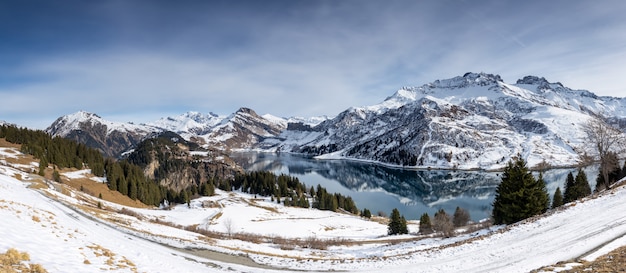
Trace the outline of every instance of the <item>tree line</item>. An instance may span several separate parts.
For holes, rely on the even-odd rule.
[[[443,209],[438,210],[434,215],[434,220],[431,221],[430,215],[428,213],[424,213],[420,216],[419,229],[419,233],[424,234],[430,234],[434,232],[439,232],[446,237],[450,237],[454,235],[455,228],[466,226],[470,222],[471,218],[468,211],[460,207],[456,207],[454,214],[450,215]],[[388,225],[388,235],[408,234],[407,222],[404,216],[400,214],[398,209],[394,208],[391,213]]]
[[[104,159],[100,152],[85,145],[66,139],[59,137],[52,137],[46,133],[40,130],[33,130],[4,125],[0,127],[0,138],[4,138],[9,142],[21,145],[21,152],[27,154],[31,155],[40,160],[39,165],[39,173],[41,176],[49,164],[53,164],[60,168],[71,168],[82,169],[85,167],[91,168],[94,175],[100,176],[104,176]]]
[[[329,193],[325,188],[318,184],[316,188],[312,186],[307,190],[306,185],[297,178],[283,174],[277,175],[268,171],[255,171],[236,175],[232,183],[233,189],[248,193],[267,197],[268,195],[275,201],[290,206],[294,206],[306,208],[310,207],[322,210],[338,211],[340,209],[355,214],[360,213],[352,198],[348,196],[344,196],[338,193]]]

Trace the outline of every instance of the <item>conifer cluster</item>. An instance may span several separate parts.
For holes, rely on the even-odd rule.
[[[91,168],[94,175],[99,176],[104,176],[104,159],[100,152],[85,145],[66,139],[59,137],[52,137],[46,133],[40,130],[33,130],[4,125],[0,127],[0,138],[4,138],[9,142],[21,145],[21,152],[32,155],[39,160],[39,174],[43,176],[43,171],[47,168],[49,164],[53,164],[60,168],[71,168],[82,169],[85,167]]]
[[[301,207],[307,208],[311,207],[323,210],[337,211],[339,208],[354,214],[360,213],[351,197],[342,195],[338,193],[330,194],[325,188],[318,184],[316,188],[311,186],[307,192],[305,184],[301,183],[298,178],[282,174],[276,175],[267,171],[256,171],[237,175],[231,183],[233,189],[240,190],[247,193],[263,196],[270,196],[279,203],[282,200],[285,205]],[[312,205],[308,200],[312,199]]]
[[[502,176],[502,181],[498,186],[496,190],[496,196],[494,201],[492,214],[495,224],[511,224],[544,212],[548,209],[549,203],[549,198],[541,172],[539,178],[535,179],[527,167],[525,161],[519,155],[515,161],[511,160],[507,165]]]
[[[388,226],[388,235],[408,234],[407,222],[404,216],[400,214],[399,210],[396,208],[394,208],[391,213],[390,220]]]

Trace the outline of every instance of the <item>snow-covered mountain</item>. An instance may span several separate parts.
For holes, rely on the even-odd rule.
[[[593,116],[602,115],[620,126],[626,119],[626,98],[600,97],[586,90],[572,90],[559,83],[550,83],[546,79],[528,75],[514,84],[505,83],[498,75],[479,73],[468,73],[463,76],[434,82],[418,87],[404,87],[381,103],[373,106],[350,108],[335,117],[307,130],[287,129],[278,138],[266,140],[262,145],[269,149],[310,154],[323,158],[347,158],[375,161],[395,165],[423,168],[493,169],[502,167],[513,156],[520,154],[528,160],[531,166],[544,160],[552,165],[561,166],[576,164],[584,136],[580,127]]]
[[[106,120],[95,114],[83,111],[80,111],[75,113],[63,116],[54,121],[45,131],[53,136],[58,136],[74,140],[87,146],[99,149],[105,155],[113,157],[117,157],[123,152],[131,148],[152,133],[163,131],[163,129],[153,126],[141,124],[140,125],[129,123],[114,122]]]
[[[46,131],[53,136],[59,136],[75,140],[100,150],[107,156],[118,157],[123,153],[131,149],[144,139],[156,136],[162,132],[171,131],[181,135],[184,139],[203,145],[207,148],[216,148],[224,150],[237,149],[253,149],[266,138],[275,138],[288,127],[289,120],[269,115],[260,116],[248,108],[241,108],[229,116],[219,116],[213,113],[205,114],[194,112],[188,112],[179,116],[162,118],[154,122],[138,125],[130,123],[122,123],[105,120],[95,114],[81,111],[58,118]]]
[[[143,138],[156,132],[171,131],[199,144],[224,150],[238,149],[304,153],[324,159],[345,158],[380,162],[389,165],[420,168],[471,169],[499,169],[513,156],[520,154],[533,166],[543,161],[555,166],[570,166],[577,163],[583,144],[582,125],[591,118],[601,116],[622,129],[626,128],[626,98],[602,97],[585,90],[573,90],[558,83],[552,83],[541,77],[527,76],[513,84],[506,83],[497,75],[482,73],[467,73],[462,76],[436,81],[417,87],[404,87],[377,105],[350,108],[334,117],[298,118],[282,118],[267,114],[262,116],[247,108],[241,108],[229,116],[189,112],[176,117],[167,117],[146,125],[138,125],[105,121],[93,113],[80,112],[59,118],[47,131],[51,134],[71,138],[103,150],[106,154],[115,156],[130,148]]]
[[[177,133],[186,139],[189,139],[196,136],[205,135],[210,133],[211,129],[220,123],[225,117],[213,113],[205,114],[191,111],[175,117],[164,117],[154,122],[146,123],[149,125]]]
[[[267,138],[275,138],[283,131],[287,128],[287,122],[283,119],[267,115],[266,117],[260,116],[250,108],[240,108],[239,110],[224,119],[207,134],[202,136],[210,145],[220,147],[226,149],[249,149],[257,147],[260,142]]]

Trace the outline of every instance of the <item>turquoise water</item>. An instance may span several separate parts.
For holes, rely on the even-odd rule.
[[[418,219],[425,212],[431,215],[442,208],[452,215],[457,206],[467,210],[474,221],[490,217],[496,188],[500,181],[500,172],[436,170],[409,170],[382,166],[378,164],[345,160],[318,160],[304,156],[289,154],[255,153],[232,153],[232,157],[248,171],[270,171],[277,174],[282,173],[297,177],[308,186],[322,185],[330,192],[336,192],[352,197],[360,209],[367,208],[374,214],[381,212],[389,215],[393,208],[398,208],[407,219]],[[551,196],[559,185],[562,191],[567,174],[576,169],[554,169],[545,172],[543,176]],[[587,167],[586,172],[592,188],[598,171]]]

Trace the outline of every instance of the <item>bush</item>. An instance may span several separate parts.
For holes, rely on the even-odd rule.
[[[462,208],[458,207],[457,206],[455,212],[453,216],[453,221],[454,227],[461,227],[467,225],[467,223],[471,220],[470,215],[468,211]]]
[[[435,213],[434,222],[434,227],[435,231],[441,232],[444,237],[452,237],[454,234],[454,227],[449,215],[442,209],[439,210],[439,211]]]

